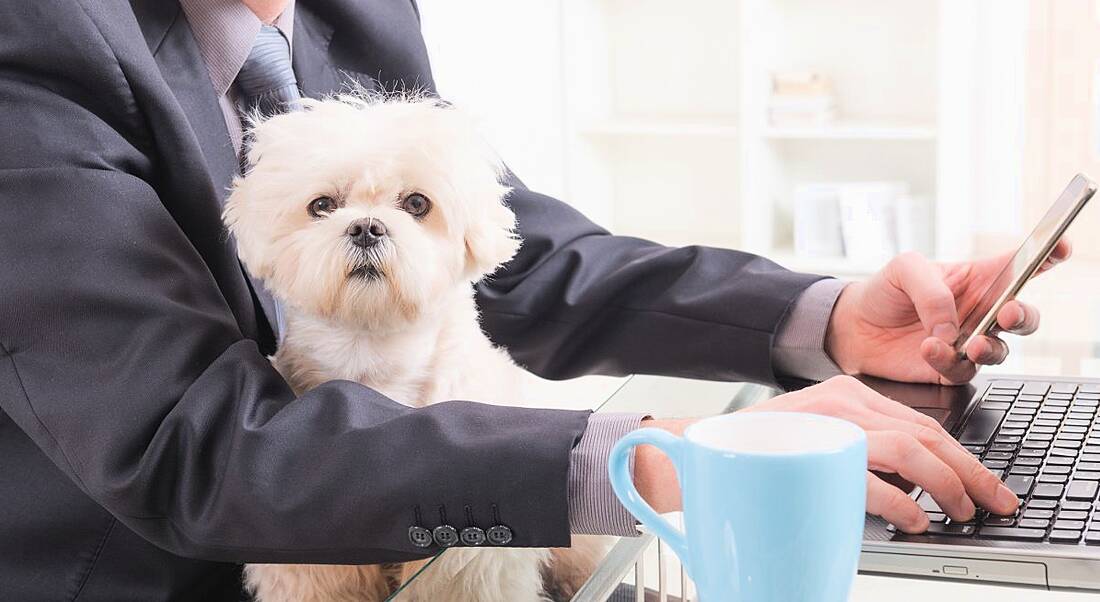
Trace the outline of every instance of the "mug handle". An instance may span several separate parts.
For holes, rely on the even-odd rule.
[[[609,472],[612,488],[622,503],[634,516],[657,536],[671,546],[683,563],[687,566],[687,543],[683,533],[657,514],[654,510],[641,496],[634,485],[630,467],[630,453],[636,445],[649,444],[662,450],[671,460],[678,475],[682,475],[682,452],[683,440],[664,430],[653,428],[642,428],[629,433],[616,443],[609,456]]]

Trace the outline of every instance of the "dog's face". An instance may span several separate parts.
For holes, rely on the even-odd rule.
[[[246,267],[286,303],[311,314],[374,328],[393,327],[416,319],[455,287],[468,287],[514,256],[519,244],[514,234],[514,214],[501,202],[508,189],[500,184],[501,166],[464,114],[430,100],[376,101],[345,98],[308,103],[304,111],[274,116],[253,128],[249,159],[252,169],[235,183],[223,217],[237,241],[239,254]]]

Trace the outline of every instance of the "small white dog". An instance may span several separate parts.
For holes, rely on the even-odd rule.
[[[480,328],[471,286],[510,259],[519,248],[514,215],[501,201],[509,190],[499,182],[503,167],[463,113],[426,98],[374,99],[352,95],[321,101],[306,101],[304,111],[274,116],[254,126],[249,154],[250,172],[236,182],[224,214],[243,263],[283,302],[287,330],[272,363],[299,393],[336,378],[360,382],[402,403],[417,407],[455,398],[513,405],[520,401],[521,372],[504,350],[494,347]],[[451,547],[403,595],[402,599],[523,601],[545,599],[547,589],[566,593],[579,586],[600,555],[602,539],[577,537],[569,550]],[[398,566],[248,565],[245,583],[261,602],[380,600],[424,563]]]

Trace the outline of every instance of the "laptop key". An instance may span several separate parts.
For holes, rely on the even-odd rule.
[[[982,454],[985,450],[985,446],[979,445],[965,445],[964,448],[968,451],[973,454]]]
[[[1044,382],[1025,382],[1023,386],[1020,390],[1020,394],[1044,395],[1050,390],[1050,383]]]
[[[1022,449],[1018,454],[1019,457],[1036,457],[1041,458],[1047,455],[1044,449]]]
[[[1053,509],[1057,506],[1057,502],[1053,500],[1033,499],[1026,504],[1026,509]]]
[[[942,509],[939,505],[928,492],[922,492],[916,501],[919,506],[927,513],[943,513]]]
[[[1015,525],[1016,519],[1013,517],[998,516],[992,515],[984,519],[983,524],[987,527],[993,526],[998,527],[1010,527]]]
[[[1067,500],[1074,500],[1091,501],[1095,499],[1100,488],[1100,482],[1095,481],[1075,480],[1069,484],[1066,494]]]
[[[996,469],[1003,470],[1007,468],[1010,463],[1006,460],[991,460],[987,459],[982,462],[984,466],[990,469]]]
[[[1077,385],[1073,383],[1052,383],[1050,391],[1053,393],[1067,393],[1072,394],[1077,391]]]
[[[1026,498],[1031,489],[1036,479],[1032,476],[1011,474],[1004,482],[1007,487],[1020,498]]]
[[[1056,447],[1050,450],[1050,456],[1058,456],[1071,458],[1075,458],[1078,454],[1078,450],[1070,448]]]
[[[993,389],[1007,389],[1015,391],[1019,391],[1025,384],[1021,381],[996,380],[991,383],[990,388]]]
[[[1067,520],[1059,519],[1055,521],[1053,528],[1060,530],[1074,530],[1079,531],[1084,529],[1085,525],[1084,521]]]
[[[965,445],[988,445],[999,425],[1006,415],[1006,411],[979,409],[972,413],[959,437],[959,441]]]
[[[932,512],[926,512],[930,523],[942,523],[946,521],[946,515],[942,513]]]
[[[1080,511],[1085,511],[1090,510],[1091,504],[1087,502],[1075,501],[1064,501],[1061,506],[1061,510]]]
[[[988,452],[985,457],[986,460],[1011,460],[1014,456],[1014,454],[1010,452]]]
[[[987,396],[987,400],[982,402],[980,406],[982,409],[993,410],[1006,410],[1010,409],[1012,399],[1010,398],[1006,400],[991,400]]]
[[[1087,521],[1089,514],[1087,511],[1082,511],[1064,510],[1058,513],[1058,520],[1064,520]]]
[[[1081,538],[1081,531],[1065,530],[1052,530],[1048,539],[1052,542],[1078,542]]]
[[[1038,479],[1040,483],[1051,483],[1064,484],[1069,481],[1069,475],[1040,475],[1039,479]]]
[[[1070,465],[1051,465],[1044,468],[1043,471],[1044,474],[1054,474],[1067,475],[1071,472],[1072,468]]]
[[[942,523],[931,523],[926,531],[927,534],[949,535],[960,536],[970,536],[974,534],[976,527],[972,524],[962,524],[952,523],[948,524]]]
[[[1018,526],[1022,528],[1047,529],[1050,523],[1049,519],[1020,519]]]
[[[1090,532],[1085,535],[1085,540],[1086,544],[1095,545],[1100,544],[1100,532]]]
[[[1084,471],[1078,470],[1074,475],[1074,479],[1079,480],[1097,481],[1100,480],[1100,472]]]
[[[1043,463],[1043,459],[1035,457],[1018,457],[1015,462],[1016,465],[1025,466],[1038,466]]]
[[[995,452],[1014,452],[1018,446],[1013,444],[1007,443],[994,443],[989,447],[990,451]]]
[[[1085,462],[1083,461],[1077,464],[1076,468],[1081,471],[1100,471],[1100,463],[1094,462]]]
[[[1037,475],[1038,471],[1038,467],[1034,466],[1019,465],[1015,465],[1010,471],[1010,475],[1016,475],[1033,476]]]
[[[1064,489],[1065,489],[1063,485],[1055,484],[1040,484],[1034,488],[1034,497],[1042,499],[1061,499]]]
[[[1050,519],[1055,515],[1053,510],[1029,508],[1023,512],[1022,517],[1026,519]]]
[[[1045,529],[1028,529],[1016,527],[984,527],[981,533],[982,537],[997,539],[1030,540],[1037,541],[1042,540],[1046,534]]]
[[[1071,466],[1075,463],[1075,459],[1072,457],[1052,456],[1046,459],[1046,465],[1060,465]]]

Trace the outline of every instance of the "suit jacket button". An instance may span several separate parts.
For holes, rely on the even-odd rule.
[[[423,548],[431,545],[433,540],[432,533],[426,528],[418,526],[413,526],[409,528],[408,533],[409,539],[414,546]]]
[[[486,536],[485,531],[477,527],[472,526],[463,529],[460,534],[460,538],[462,543],[467,546],[481,546],[486,540]]]
[[[459,539],[459,535],[457,531],[453,526],[447,525],[440,525],[434,529],[432,533],[435,541],[440,547],[451,547],[458,543]]]
[[[513,533],[511,529],[504,525],[496,525],[486,531],[486,536],[489,542],[494,545],[501,546],[509,544],[513,538]]]

